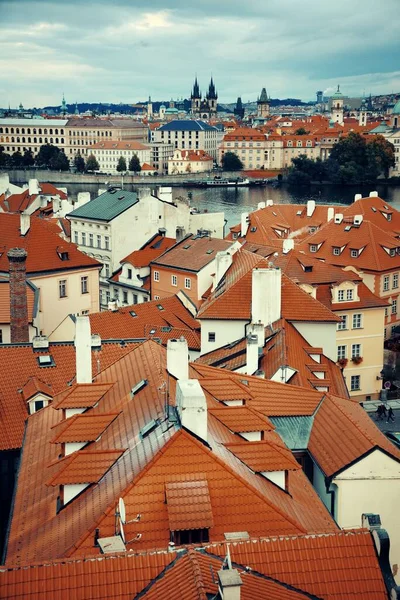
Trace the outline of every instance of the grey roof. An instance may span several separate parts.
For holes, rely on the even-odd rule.
[[[307,449],[310,435],[314,420],[314,416],[292,416],[288,417],[270,417],[271,422],[273,423],[278,433],[288,447],[292,450],[303,450]]]
[[[216,128],[203,121],[199,120],[173,120],[168,123],[160,127],[158,131],[216,131]]]
[[[134,205],[139,201],[137,193],[133,192],[116,189],[104,193],[68,214],[67,216],[71,218],[77,217],[109,222]]]
[[[382,123],[380,124],[372,130],[369,131],[370,135],[371,133],[375,134],[384,133],[388,131],[390,131],[391,128],[387,125],[384,123]]]
[[[5,125],[27,127],[48,127],[46,128],[63,127],[67,125],[67,119],[52,119],[20,118],[9,118],[5,117],[5,118],[0,119],[0,124],[1,126]]]
[[[129,118],[125,119],[113,119],[91,118],[78,118],[70,118],[67,123],[68,127],[87,128],[111,128],[113,127],[129,129],[130,128],[145,128],[146,126],[142,123],[140,123]]]

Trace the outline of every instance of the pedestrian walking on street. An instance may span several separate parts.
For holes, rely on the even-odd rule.
[[[394,412],[391,406],[390,406],[388,411],[387,420],[387,424],[390,421],[394,422],[395,420]]]

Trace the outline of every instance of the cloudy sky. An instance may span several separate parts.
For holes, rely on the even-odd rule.
[[[196,72],[203,92],[212,73],[222,102],[233,102],[239,94],[244,101],[254,100],[264,85],[272,98],[297,97],[306,100],[314,99],[318,89],[331,91],[339,82],[345,95],[400,92],[400,19],[399,0],[213,0],[102,0],[87,3],[82,0],[50,0],[46,1],[0,0],[0,106],[17,106],[21,101],[25,107],[61,104],[63,91],[68,102],[135,102],[151,96],[156,100],[188,96]]]

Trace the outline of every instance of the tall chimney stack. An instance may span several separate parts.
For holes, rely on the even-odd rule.
[[[29,330],[27,300],[26,275],[26,264],[27,252],[22,248],[13,248],[8,251],[7,256],[9,260],[9,274],[10,296],[10,317],[11,343],[22,343],[29,342]]]

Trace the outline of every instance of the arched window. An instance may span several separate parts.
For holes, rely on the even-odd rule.
[[[13,135],[14,131],[14,128],[11,128],[10,130],[10,134],[11,132]]]
[[[42,130],[40,127],[38,133],[41,134],[42,134]]]
[[[36,128],[33,129],[33,130],[34,135],[35,134],[37,133]]]
[[[51,128],[49,131],[50,135],[54,134],[53,133],[53,131]]]
[[[58,138],[56,138],[55,141],[56,144],[60,143],[59,142]]]
[[[45,128],[43,132],[46,136],[48,132],[47,133],[47,129],[46,130]]]
[[[14,143],[15,140],[14,137],[11,137],[11,143]]]
[[[55,134],[58,135],[58,129],[55,129]]]
[[[22,137],[22,143],[25,143],[25,137]]]
[[[23,127],[21,130],[22,135],[23,134],[25,133],[25,129]]]
[[[42,144],[42,139],[40,136],[39,141],[39,143]],[[40,131],[40,130],[39,129],[39,131]]]
[[[19,134],[19,128],[16,128],[16,133]]]
[[[16,139],[17,144],[18,143],[20,143],[20,139],[18,136]]]
[[[50,138],[50,144],[53,144],[53,138]]]
[[[37,141],[37,139],[38,138],[34,137],[33,141],[36,145]]]
[[[61,138],[61,144],[64,144],[64,138]]]

